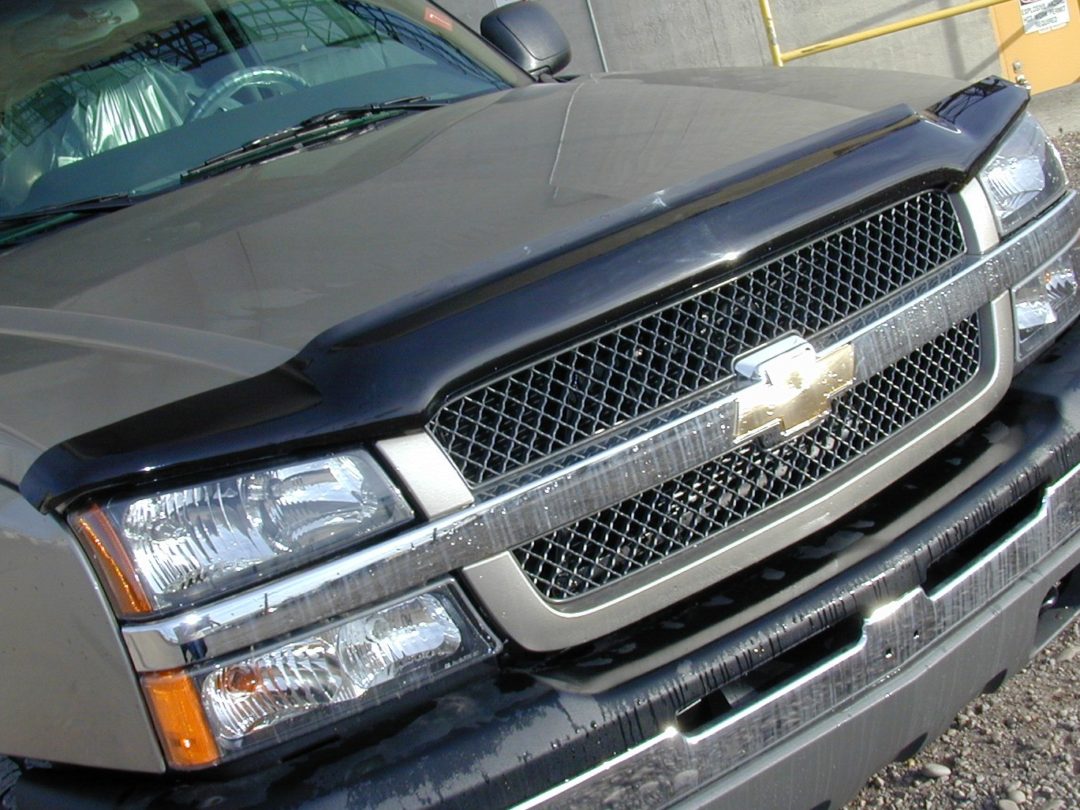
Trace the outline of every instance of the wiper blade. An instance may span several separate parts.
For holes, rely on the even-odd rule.
[[[18,213],[0,216],[0,222],[7,223],[15,223],[28,222],[69,214],[91,214],[111,211],[130,206],[139,198],[129,193],[117,193],[91,197],[69,202],[45,206]]]
[[[127,207],[142,199],[142,196],[125,193],[118,193],[87,198],[75,201],[43,207],[24,212],[0,216],[0,247],[11,245],[50,229],[72,222]]]
[[[246,165],[343,134],[372,123],[383,115],[402,112],[425,110],[445,106],[450,100],[435,101],[425,96],[415,96],[358,106],[336,108],[305,119],[293,126],[252,140],[234,149],[209,159],[199,166],[184,172],[181,176],[182,181],[205,177],[239,166]]]
[[[353,121],[383,112],[394,111],[423,110],[441,107],[447,104],[447,100],[433,100],[426,96],[413,96],[366,105],[336,108],[301,121],[299,127],[313,127]]]

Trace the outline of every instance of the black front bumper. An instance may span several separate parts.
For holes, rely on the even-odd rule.
[[[733,635],[688,645],[707,636],[708,593],[607,644],[543,660],[510,650],[501,674],[407,708],[372,729],[342,728],[339,740],[262,767],[177,780],[133,777],[74,769],[27,767],[11,792],[18,806],[348,807],[497,806],[622,807],[711,802],[727,807],[836,807],[856,792],[871,773],[941,733],[966,702],[1027,663],[1032,653],[1075,614],[1080,598],[1080,549],[1080,327],[1073,327],[1045,358],[1018,377],[1005,401],[981,425],[912,474],[862,509],[908,500],[888,526],[901,528],[875,554]],[[944,500],[923,493],[912,503],[913,481],[932,475],[964,489]],[[1057,607],[1046,610],[1045,596],[1065,581]]]

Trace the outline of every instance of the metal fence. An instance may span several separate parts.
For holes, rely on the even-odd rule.
[[[1014,0],[977,0],[947,9],[916,16],[908,19],[794,49],[784,52],[780,46],[770,0],[759,0],[760,7],[772,60],[776,66],[781,67],[788,62],[912,28],[962,15]]]

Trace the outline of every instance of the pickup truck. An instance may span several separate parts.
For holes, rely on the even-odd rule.
[[[566,77],[567,38],[537,2],[508,3],[485,17],[479,34],[426,0],[18,0],[0,9],[0,746],[7,806],[254,807],[838,807],[881,765],[919,750],[972,698],[1002,682],[1073,617],[1080,601],[1079,202],[1022,89],[994,77],[977,82],[855,70],[744,68]]]

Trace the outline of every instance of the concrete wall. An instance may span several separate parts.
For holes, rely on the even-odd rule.
[[[586,0],[538,0],[556,16],[571,39],[575,54],[570,70],[581,74],[602,69],[597,34],[611,70],[647,70],[692,66],[762,65],[771,63],[757,0],[590,0],[597,24],[594,32]],[[944,75],[973,79],[1000,72],[996,42],[988,9],[801,60],[807,64],[874,67]],[[773,0],[772,5],[781,47],[788,50],[875,26],[958,5],[958,0]],[[444,0],[444,6],[477,28],[482,16],[506,0]]]

